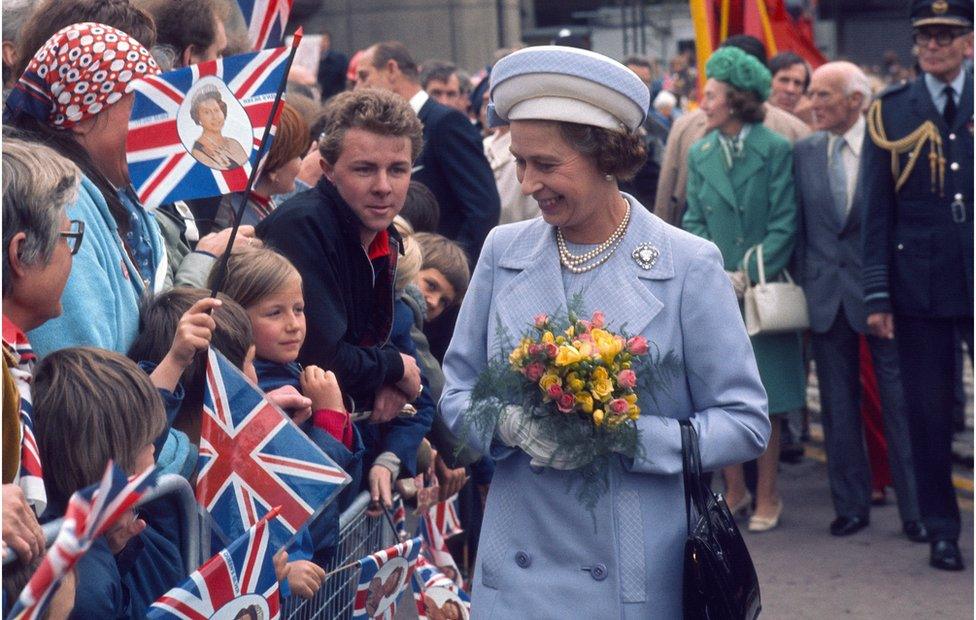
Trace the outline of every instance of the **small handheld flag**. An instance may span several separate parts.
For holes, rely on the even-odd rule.
[[[274,549],[270,543],[269,520],[275,519],[279,511],[276,507],[230,545],[208,560],[181,585],[172,589],[156,601],[150,608],[146,617],[150,619],[257,618],[276,620],[280,615],[280,598],[278,581],[273,563]]]
[[[126,146],[131,181],[141,203],[149,208],[179,200],[216,196],[245,190],[273,136],[267,129],[277,112],[276,99],[284,85],[290,56],[289,49],[284,47],[218,59],[133,81],[135,95]]]
[[[94,541],[103,534],[147,492],[156,485],[157,475],[155,468],[150,468],[129,480],[120,468],[110,461],[100,483],[85,488],[74,493],[69,500],[63,524],[54,543],[24,589],[7,618],[30,619],[40,618],[62,578],[89,549]]]
[[[435,565],[443,572],[460,585],[462,581],[461,575],[456,563],[446,544],[447,539],[463,531],[460,526],[460,521],[454,506],[456,496],[433,506],[427,513],[421,517],[421,532],[424,538],[426,551]]]
[[[397,602],[410,579],[420,551],[422,542],[420,538],[413,538],[359,560],[360,572],[353,611],[353,619],[371,619],[392,620],[395,615]]]
[[[248,32],[248,38],[254,51],[281,45],[294,0],[238,0],[238,4],[244,17]]]
[[[422,554],[418,559],[411,583],[419,620],[437,620],[448,619],[467,620],[470,615],[470,599],[467,593],[435,566],[430,564]]]
[[[272,542],[277,547],[284,546],[303,525],[333,499],[350,480],[350,476],[325,454],[279,409],[267,401],[263,393],[220,353],[210,348],[208,355],[196,493],[197,500],[209,513],[227,540],[238,537],[261,519],[275,506],[280,506],[280,516],[269,524]]]

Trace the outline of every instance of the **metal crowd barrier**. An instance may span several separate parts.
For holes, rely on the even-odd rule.
[[[184,559],[188,574],[196,570],[201,563],[200,552],[201,547],[200,534],[200,521],[198,517],[198,509],[193,490],[187,480],[177,474],[168,474],[159,477],[157,485],[154,489],[144,495],[135,506],[136,509],[147,503],[173,494],[179,503],[182,546],[181,553]],[[43,528],[47,548],[52,545],[62,525],[63,519],[58,519],[45,524]],[[3,565],[5,566],[16,559],[16,554],[9,548],[4,552]]]
[[[351,618],[355,599],[358,576],[358,566],[347,566],[370,554],[396,544],[397,535],[386,516],[371,517],[365,513],[370,501],[369,492],[363,490],[340,516],[339,521],[340,530],[336,553],[325,569],[327,573],[345,567],[327,577],[326,581],[314,596],[307,600],[294,595],[282,601],[282,617],[291,620],[337,620]]]

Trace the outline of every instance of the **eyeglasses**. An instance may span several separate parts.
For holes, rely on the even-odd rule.
[[[57,234],[65,239],[72,255],[76,255],[79,249],[80,249],[85,230],[85,225],[84,221],[78,220],[70,220],[70,226],[68,231],[61,231]]]
[[[916,45],[921,46],[927,46],[933,39],[939,47],[945,47],[951,44],[957,38],[968,32],[963,29],[942,29],[934,31],[915,30],[913,33],[913,40]]]

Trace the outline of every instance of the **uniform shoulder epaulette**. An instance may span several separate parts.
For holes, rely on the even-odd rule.
[[[883,89],[876,97],[878,99],[882,99],[892,95],[903,91],[908,88],[911,82],[908,80],[903,80],[897,83],[892,84]]]

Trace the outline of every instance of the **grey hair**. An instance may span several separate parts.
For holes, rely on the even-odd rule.
[[[870,81],[864,72],[856,64],[845,61],[836,61],[830,64],[835,66],[842,71],[844,90],[844,94],[847,96],[858,93],[862,94],[862,112],[868,108],[871,102],[873,92]]]
[[[19,258],[26,265],[45,264],[50,260],[59,238],[61,223],[67,206],[75,201],[81,176],[77,166],[48,147],[38,143],[32,143],[16,138],[4,136],[2,151],[3,257],[2,261],[3,297],[9,293],[12,275],[9,257],[9,246],[12,239],[19,232],[27,233]]]
[[[3,0],[2,7],[2,40],[18,43],[20,32],[27,18],[33,10],[38,0]]]

